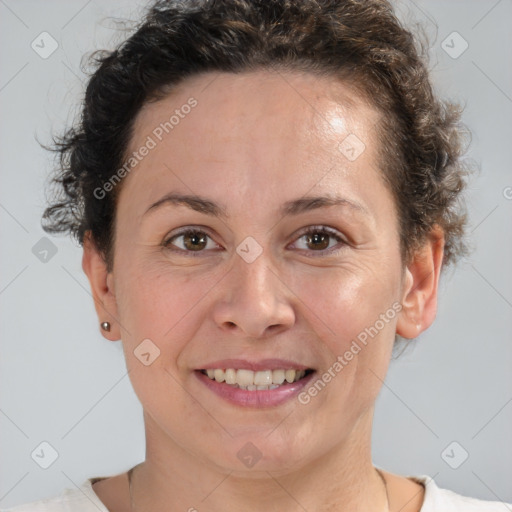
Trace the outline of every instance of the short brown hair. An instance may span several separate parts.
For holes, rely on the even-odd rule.
[[[60,163],[53,181],[58,187],[58,195],[43,215],[43,227],[48,233],[71,232],[81,244],[88,229],[111,270],[113,263],[112,251],[118,186],[104,198],[98,200],[93,191],[104,184],[123,165],[135,118],[145,102],[157,99],[187,77],[209,71],[237,73],[258,69],[298,70],[345,81],[357,88],[383,113],[378,131],[382,172],[395,200],[399,217],[402,260],[407,261],[436,223],[445,231],[445,249],[443,267],[465,253],[464,231],[466,216],[461,198],[467,170],[462,160],[464,131],[460,122],[461,110],[458,105],[440,100],[433,92],[426,63],[424,47],[401,25],[388,2],[380,0],[160,0],[152,4],[135,32],[113,51],[95,54],[95,70],[88,82],[80,120],[58,139],[54,148],[60,155]]]

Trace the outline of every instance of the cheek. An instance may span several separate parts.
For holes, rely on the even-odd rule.
[[[118,313],[124,328],[122,335],[126,363],[135,392],[144,407],[154,415],[167,414],[179,408],[183,417],[191,413],[191,406],[184,395],[176,370],[180,356],[187,344],[194,336],[199,324],[196,317],[199,308],[195,308],[205,293],[205,288],[182,276],[155,265],[145,265],[137,267],[134,264],[131,268],[125,267],[121,280],[123,286],[119,288]],[[161,407],[164,402],[168,403],[169,407]]]
[[[123,340],[131,345],[139,343],[144,338],[152,339],[162,351],[178,353],[192,336],[200,324],[197,317],[208,290],[215,286],[221,276],[217,272],[205,273],[199,279],[186,269],[180,268],[171,268],[168,264],[154,263],[143,263],[119,268],[121,286],[118,291],[118,311],[125,330]]]
[[[315,274],[295,278],[294,289],[300,290],[300,298],[305,306],[303,310],[314,324],[319,326],[321,332],[338,341],[343,349],[343,343],[348,343],[361,332],[377,323],[381,315],[391,310],[386,319],[385,326],[394,325],[393,319],[395,315],[392,306],[398,295],[398,288],[395,284],[396,280],[392,273],[388,272],[383,280],[377,272],[360,269],[325,269]],[[378,330],[386,330],[379,322]]]
[[[387,372],[395,335],[395,328],[400,305],[397,301],[398,290],[393,272],[387,272],[385,280],[379,279],[376,274],[361,268],[348,272],[346,268],[318,274],[315,278],[304,278],[296,284],[307,307],[303,307],[307,323],[313,328],[321,343],[326,364],[318,378],[326,383],[327,393],[313,391],[318,404],[324,404],[327,415],[334,415],[341,425],[350,418],[354,421],[361,412],[372,405],[381,388]],[[322,389],[324,385],[318,383],[318,389]]]

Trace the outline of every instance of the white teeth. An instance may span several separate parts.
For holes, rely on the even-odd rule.
[[[286,370],[285,374],[285,378],[288,383],[290,383],[294,381],[295,377],[295,370]]]
[[[225,372],[225,382],[228,384],[232,384],[230,385],[236,384],[236,371],[233,369],[227,369]]]
[[[285,378],[285,370],[284,370],[278,369],[280,370],[275,370],[272,372],[273,374],[272,380],[273,384],[277,384],[280,385],[284,382]]]
[[[257,371],[254,375],[254,383],[259,386],[266,386],[272,384],[272,373],[271,369],[266,371]]]
[[[236,382],[234,382],[240,386],[245,386],[254,385],[254,372],[250,370],[242,369],[236,371]]]
[[[285,369],[255,371],[244,369],[209,369],[205,371],[209,378],[218,382],[225,382],[230,385],[251,391],[275,389],[285,382],[291,383],[303,378],[305,374],[305,370]]]

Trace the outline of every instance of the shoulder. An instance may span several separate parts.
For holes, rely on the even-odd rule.
[[[508,504],[500,501],[487,501],[469,497],[458,494],[450,490],[438,487],[434,479],[426,475],[407,477],[424,485],[425,491],[424,502],[419,512],[455,512],[459,511],[470,512],[505,512],[508,510],[512,512],[512,504]]]
[[[0,512],[109,512],[92,488],[92,484],[99,478],[92,478],[85,481],[79,488],[67,489],[57,496],[16,506],[8,509],[0,509]]]

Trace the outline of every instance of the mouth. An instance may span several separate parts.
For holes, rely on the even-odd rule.
[[[242,407],[263,408],[278,406],[295,397],[304,389],[313,378],[316,372],[313,368],[278,368],[254,371],[246,368],[209,368],[196,370],[193,372],[201,383],[211,392],[230,404]]]
[[[199,371],[210,379],[219,383],[224,383],[234,388],[250,391],[264,391],[277,389],[283,386],[297,382],[314,372],[313,369],[300,370],[298,369],[281,369],[254,371],[247,369],[223,369],[218,368],[214,369],[203,369]]]

